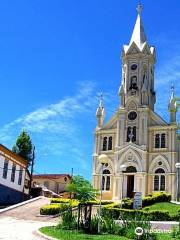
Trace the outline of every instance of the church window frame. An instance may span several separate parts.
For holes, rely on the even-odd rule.
[[[157,168],[155,171],[153,186],[154,185],[153,189],[154,187],[154,191],[165,191],[166,189],[166,183],[165,170],[162,168]]]
[[[113,137],[111,136],[104,136],[103,138],[102,151],[112,151],[113,149]]]
[[[111,173],[109,169],[104,169],[102,175],[102,181],[101,188],[102,186],[102,191],[110,191],[111,189]]]
[[[166,138],[167,134],[165,133],[156,133],[155,135],[154,144],[154,148],[156,149],[160,149],[158,148],[162,149],[166,148],[166,147],[167,136]]]
[[[132,138],[132,142],[136,142],[137,138],[136,140],[137,134],[137,127],[135,126],[128,126],[127,131],[127,142],[130,142],[130,136],[129,136],[131,132],[131,128],[132,129],[133,137]]]
[[[128,89],[133,90],[138,90],[137,80],[137,76],[136,75],[132,75],[134,76],[131,76],[130,81],[130,88]]]

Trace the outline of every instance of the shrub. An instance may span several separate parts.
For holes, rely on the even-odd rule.
[[[69,203],[77,204],[78,206],[79,202],[78,201],[74,199],[70,199],[56,198],[51,198],[50,202],[51,204],[54,203],[67,203],[71,204]]]
[[[143,198],[142,201],[142,202],[143,207],[150,206],[148,205],[153,205],[154,203],[163,202],[170,202],[171,200],[171,195],[166,193],[158,192],[160,193],[155,193]]]
[[[168,211],[149,211],[137,210],[127,209],[113,208],[103,207],[102,210],[102,216],[105,218],[122,219],[130,220],[134,220],[139,216],[140,218],[144,218],[150,221],[168,221],[173,220]]]
[[[58,224],[57,228],[59,228],[67,230],[72,230],[77,229],[77,219],[76,215],[73,215],[72,210],[72,208],[68,208],[68,210],[63,213],[62,216],[62,221]]]
[[[102,225],[101,229],[103,233],[113,234],[117,235],[121,235],[125,234],[125,228],[124,230],[123,226],[121,226],[115,222],[116,221],[112,218],[106,218],[102,220]]]
[[[86,202],[87,204],[98,205],[100,204],[100,200],[91,200],[93,201],[88,201]],[[101,205],[107,205],[115,203],[112,201],[101,201]]]
[[[56,204],[44,205],[46,206],[41,207],[40,212],[40,214],[45,215],[53,215],[58,214],[63,212],[72,206],[70,204],[58,203]]]
[[[91,234],[97,234],[98,232],[98,223],[99,219],[97,215],[94,215],[91,220],[91,224],[90,229]]]
[[[122,208],[128,209],[132,209],[133,207],[133,200],[129,198],[124,198],[122,202]]]

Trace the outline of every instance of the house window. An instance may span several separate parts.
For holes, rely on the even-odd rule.
[[[104,137],[103,140],[103,151],[112,150],[112,136],[108,137]]]
[[[16,166],[14,163],[12,167],[11,178],[11,182],[14,182],[15,180]]]
[[[9,164],[8,160],[6,160],[4,161],[3,174],[3,178],[6,179],[7,179],[8,167],[8,162]]]
[[[155,148],[165,148],[166,146],[166,134],[162,133],[164,134],[156,134],[155,137]]]
[[[21,167],[19,171],[18,185],[21,185],[22,183],[22,178],[23,168]]]
[[[161,168],[160,168],[155,171],[154,182],[154,191],[165,191],[165,171]]]
[[[110,171],[106,169],[106,170],[103,171],[102,184],[102,190],[105,191],[109,191],[110,189]]]

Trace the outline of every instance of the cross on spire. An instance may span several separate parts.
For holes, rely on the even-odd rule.
[[[141,3],[140,1],[137,7],[137,11],[139,15],[141,15],[143,8],[142,4]]]

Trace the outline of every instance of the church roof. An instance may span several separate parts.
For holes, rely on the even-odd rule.
[[[130,44],[129,44],[130,46],[133,42],[139,47],[137,48],[142,49],[147,40],[145,33],[144,28],[142,21],[141,14],[142,10],[142,6],[139,4],[137,8],[138,14],[136,22],[134,28],[130,42]]]
[[[143,52],[148,50],[149,52],[150,53],[154,55],[155,54],[155,50],[154,47],[150,47],[148,44],[147,39],[144,28],[141,15],[142,10],[142,6],[140,3],[137,8],[138,13],[136,21],[131,38],[129,45],[124,45],[124,47],[123,48],[125,53],[128,53],[132,47],[133,49],[136,48],[138,52],[139,51]]]

